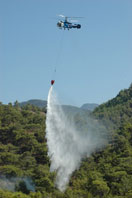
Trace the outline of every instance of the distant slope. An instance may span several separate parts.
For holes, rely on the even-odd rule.
[[[72,119],[76,119],[77,116],[79,120],[86,118],[87,118],[91,111],[82,109],[78,107],[67,105],[62,105],[63,112],[65,113],[65,116],[67,116]]]
[[[93,103],[85,103],[87,104],[83,104],[80,108],[75,106],[69,105],[62,105],[63,109],[67,111],[68,111],[77,112],[75,113],[83,112],[85,110],[92,111],[97,107],[100,105]],[[21,107],[26,105],[29,104],[36,106],[40,108],[46,107],[47,105],[47,101],[45,100],[36,99],[33,99],[26,101],[19,103],[19,104]]]
[[[75,112],[73,113],[79,113],[84,112],[84,109],[74,106],[68,105],[62,105],[62,107],[65,112],[70,112],[68,113],[73,112],[71,113]],[[89,110],[88,112],[90,112]]]
[[[83,104],[81,107],[81,109],[89,110],[92,111],[97,107],[100,105],[93,103],[85,103],[87,104]]]
[[[80,108],[75,106],[69,105],[62,105],[63,110],[66,112],[70,113],[70,112],[74,114],[77,113],[81,113],[85,111],[90,112],[88,111],[92,111],[95,107],[95,105],[98,106],[95,104],[89,104],[88,103],[89,107],[88,106],[85,108],[86,107],[82,108],[82,107]],[[45,108],[47,105],[47,101],[38,99],[33,99],[19,103],[19,104],[20,107],[24,106],[28,104],[36,106],[40,108]]]
[[[18,104],[21,106],[21,107],[26,105],[29,104],[36,106],[40,108],[46,107],[47,105],[47,101],[38,99],[32,99],[27,101],[25,101]]]

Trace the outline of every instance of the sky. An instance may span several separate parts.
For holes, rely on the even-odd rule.
[[[16,101],[20,102],[32,99],[38,99],[47,100],[51,79],[55,80],[54,88],[57,93],[61,103],[76,106],[81,106],[86,103],[94,103],[101,104],[113,98],[118,94],[120,90],[129,88],[132,81],[132,0],[0,0],[0,101],[5,104]],[[81,29],[61,30],[57,28],[56,24],[60,20],[59,15],[82,17],[77,23],[81,23]]]

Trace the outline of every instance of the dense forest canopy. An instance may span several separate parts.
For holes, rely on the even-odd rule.
[[[83,160],[79,169],[75,171],[71,177],[69,185],[64,193],[61,193],[54,185],[56,173],[50,173],[50,161],[47,154],[47,147],[45,135],[45,128],[46,110],[38,108],[38,107],[28,104],[26,106],[20,107],[17,102],[13,106],[11,103],[7,105],[0,103],[0,198],[45,198],[49,197],[58,198],[86,198],[124,198],[124,197],[128,198],[132,197],[132,85],[127,89],[123,90],[113,99],[97,107],[91,114],[103,122],[110,132],[112,136],[112,139],[105,149],[92,154],[90,157]]]

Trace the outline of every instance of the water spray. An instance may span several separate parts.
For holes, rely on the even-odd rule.
[[[106,134],[104,128],[100,127],[96,120],[89,117],[79,117],[83,120],[82,124],[76,124],[76,119],[64,111],[62,107],[59,103],[55,92],[52,85],[51,87],[48,96],[47,110],[46,125],[46,134],[48,150],[48,154],[50,158],[51,162],[50,170],[51,172],[56,171],[57,173],[56,180],[55,184],[60,191],[65,191],[71,175],[73,171],[79,168],[81,161],[83,157],[89,157],[91,153],[96,151],[98,149],[102,148],[106,143],[106,136],[100,134],[105,134]],[[102,128],[104,131],[102,133]],[[85,123],[84,121],[85,118]]]

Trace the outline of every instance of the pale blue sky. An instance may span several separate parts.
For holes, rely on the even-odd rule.
[[[55,78],[55,83],[54,87],[57,92],[59,97],[63,104],[69,104],[79,106],[85,103],[102,103],[116,96],[121,89],[128,88],[132,80],[132,0],[0,0],[0,100],[4,103],[13,102],[17,99],[19,102],[31,99],[42,99],[46,100],[50,86],[50,79]],[[58,19],[54,19],[59,14],[63,14],[69,16],[80,16],[85,18],[78,21],[83,27],[78,30],[74,29],[69,31],[65,31],[58,29],[56,25]],[[53,76],[54,67],[58,68],[55,76]]]

